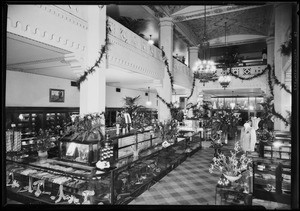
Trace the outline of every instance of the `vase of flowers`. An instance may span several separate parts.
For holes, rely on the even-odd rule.
[[[41,163],[45,163],[47,161],[48,155],[48,150],[56,145],[52,141],[51,142],[52,138],[47,130],[43,131],[45,130],[40,129],[38,133],[36,144],[36,149],[38,153],[39,160]]]
[[[245,171],[251,171],[251,169],[252,159],[247,157],[245,153],[243,153],[240,145],[238,141],[236,141],[235,144],[234,151],[230,151],[230,156],[226,156],[222,153],[220,153],[218,157],[213,157],[213,162],[210,167],[209,170],[210,173],[213,173],[214,171],[218,171],[224,175],[229,181],[235,181],[239,179]]]

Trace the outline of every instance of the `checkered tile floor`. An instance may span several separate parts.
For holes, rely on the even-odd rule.
[[[142,194],[129,203],[131,205],[215,205],[215,186],[219,178],[220,174],[210,174],[208,170],[212,160],[214,152],[213,148],[203,148],[196,153],[191,157],[187,158],[185,161],[155,184]],[[287,205],[255,199],[253,199],[253,205],[261,205],[268,209],[289,209],[291,208]],[[234,146],[234,139],[222,148],[222,152],[225,154],[229,153],[229,150],[233,150]]]
[[[219,175],[214,175],[209,173],[208,171],[213,155],[214,150],[211,148],[209,148],[204,150],[200,150],[191,157],[188,158],[181,164],[149,189],[142,194],[129,204],[133,204],[174,205],[211,205],[215,204],[215,186],[219,178]]]

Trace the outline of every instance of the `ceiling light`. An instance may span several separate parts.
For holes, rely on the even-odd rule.
[[[229,85],[231,81],[231,77],[227,75],[221,75],[218,80],[218,81],[223,88],[226,89],[228,85]]]
[[[202,47],[204,50],[204,60],[198,60],[195,64],[194,68],[192,69],[194,73],[195,78],[199,79],[201,83],[202,82],[204,86],[205,84],[205,83],[210,81],[215,77],[216,69],[215,63],[213,61],[209,60],[206,59],[206,52],[208,48],[209,50],[209,43],[206,36],[206,6],[204,6],[204,30],[204,34],[202,43]]]

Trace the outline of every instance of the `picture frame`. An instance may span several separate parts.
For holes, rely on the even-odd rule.
[[[65,98],[65,90],[61,89],[50,89],[49,92],[49,102],[64,102]]]

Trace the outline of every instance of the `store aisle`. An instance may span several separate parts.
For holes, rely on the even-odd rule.
[[[215,205],[215,186],[220,176],[216,174],[210,174],[208,170],[213,157],[214,151],[211,147],[206,149],[202,149],[195,153],[192,157],[188,157],[185,161],[163,178],[159,182],[155,184],[148,190],[132,201],[130,204],[174,205]]]
[[[219,174],[210,174],[208,170],[212,160],[214,152],[213,148],[203,148],[190,157],[176,168],[142,194],[131,202],[129,205],[215,205],[215,190],[217,182],[220,176]],[[252,202],[253,205],[261,205],[268,209],[280,209],[289,210],[290,206],[285,204],[275,203],[277,202],[266,201],[254,198]],[[222,151],[224,154],[229,155],[231,149],[233,151],[235,140],[230,140],[227,145],[223,146]]]

